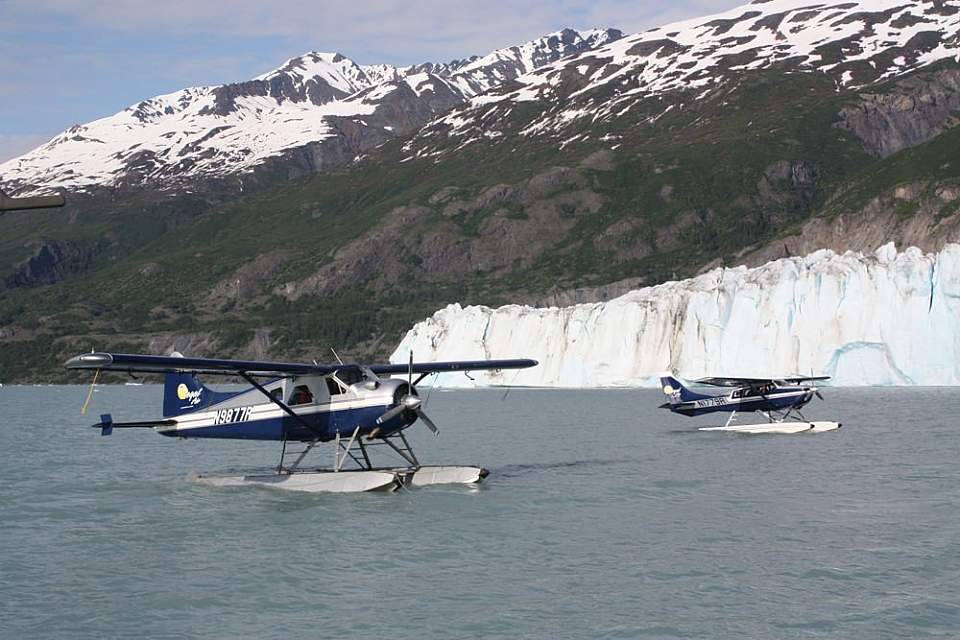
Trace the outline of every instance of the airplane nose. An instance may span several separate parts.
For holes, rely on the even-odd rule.
[[[434,435],[438,435],[439,431],[435,424],[422,410],[422,399],[418,396],[415,388],[411,385],[402,385],[396,389],[394,397],[394,406],[388,410],[377,419],[377,424],[382,424],[402,414],[409,416],[406,421],[407,426],[420,419]]]
[[[393,406],[377,419],[377,424],[381,424],[398,416],[407,412],[417,413],[421,406],[422,400],[416,395],[414,390],[405,383],[397,388],[394,394]]]

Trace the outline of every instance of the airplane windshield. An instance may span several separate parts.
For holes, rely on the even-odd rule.
[[[358,367],[351,367],[347,368],[339,369],[335,372],[336,377],[346,385],[352,385],[363,381],[365,377],[362,370]]]

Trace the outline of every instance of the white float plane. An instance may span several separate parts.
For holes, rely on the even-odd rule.
[[[414,363],[412,355],[408,364],[329,364],[231,360],[131,354],[91,353],[72,357],[64,366],[74,369],[165,374],[162,418],[143,422],[114,422],[111,415],[104,414],[96,426],[104,436],[119,428],[150,428],[162,435],[180,438],[221,438],[278,441],[282,443],[280,462],[274,473],[228,477],[199,477],[200,481],[221,485],[257,485],[296,490],[340,492],[394,489],[406,485],[478,482],[488,475],[487,469],[471,466],[421,466],[402,431],[419,420],[436,435],[438,428],[423,410],[423,401],[415,386],[427,375],[440,372],[515,369],[535,366],[537,361],[525,359]],[[251,385],[249,389],[233,392],[217,392],[201,384],[196,374],[239,376]],[[334,442],[335,455],[332,469],[306,469],[302,462],[319,443]],[[372,461],[373,449],[385,449],[399,456],[401,465],[377,466]],[[288,443],[303,443],[301,451],[288,451]],[[406,373],[406,380],[387,376]]]
[[[825,421],[808,421],[799,411],[815,396],[823,399],[818,389],[812,385],[800,383],[828,380],[830,376],[784,376],[777,378],[750,378],[712,377],[695,380],[694,383],[722,387],[734,387],[729,393],[718,395],[701,394],[688,389],[683,383],[671,374],[663,374],[660,378],[662,392],[669,397],[669,402],[660,406],[688,417],[723,411],[730,414],[724,426],[700,427],[700,431],[723,431],[755,434],[768,433],[788,434],[806,432],[819,432],[836,430],[842,426],[839,422]],[[768,423],[737,425],[731,424],[738,412],[758,412],[767,417]]]

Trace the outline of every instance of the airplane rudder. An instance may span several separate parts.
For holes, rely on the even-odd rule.
[[[687,391],[681,382],[672,375],[662,375],[660,378],[661,390],[664,394],[670,397],[671,404],[679,404],[682,400],[682,394]]]
[[[180,415],[193,411],[205,405],[205,398],[207,390],[201,382],[192,374],[180,372],[170,372],[165,375],[164,384],[164,392],[163,413],[165,417]]]

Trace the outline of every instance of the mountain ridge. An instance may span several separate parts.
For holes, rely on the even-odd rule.
[[[168,191],[207,178],[234,178],[241,185],[244,175],[289,153],[308,153],[307,170],[344,163],[391,138],[404,134],[469,97],[559,58],[621,37],[616,29],[571,30],[566,28],[517,46],[498,49],[484,56],[446,63],[397,67],[389,65],[360,65],[340,53],[310,52],[288,60],[278,68],[244,82],[188,88],[143,100],[116,114],[70,128],[29,153],[0,164],[8,193],[30,193],[39,189],[68,188],[74,191],[89,191],[98,187],[146,187]],[[346,135],[340,129],[345,126],[352,131]]]
[[[454,137],[469,143],[498,135],[560,135],[588,117],[595,127],[647,102],[652,97],[678,91],[692,92],[690,100],[701,100],[725,84],[728,75],[789,64],[791,70],[808,72],[823,71],[835,79],[839,89],[855,90],[926,66],[942,59],[956,59],[960,54],[960,3],[949,0],[907,3],[897,0],[842,0],[814,3],[804,0],[772,0],[756,2],[711,16],[687,20],[627,36],[578,56],[574,61],[562,60],[540,67],[513,84],[474,98],[434,121],[406,144],[411,157],[434,157]],[[537,113],[521,122],[509,116],[522,105]],[[651,124],[677,105],[668,103],[661,111],[649,114]]]

